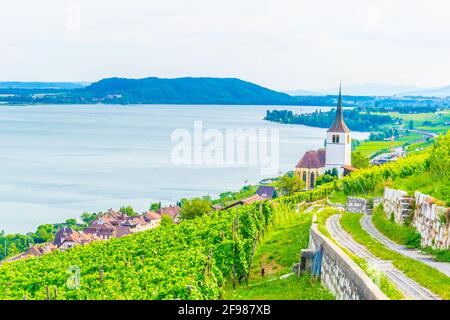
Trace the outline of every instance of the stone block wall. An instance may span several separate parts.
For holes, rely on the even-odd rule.
[[[413,197],[408,196],[407,192],[400,190],[391,189],[386,187],[384,191],[383,202],[383,207],[385,212],[389,218],[393,213],[395,222],[400,224],[404,224],[405,220],[412,215],[412,207]]]
[[[312,265],[314,269],[318,269],[322,284],[326,287],[340,300],[384,300],[388,299],[360,267],[335,244],[325,236],[317,229],[317,225],[313,224],[311,228],[310,241],[309,249],[307,250],[308,254],[315,252],[313,261],[304,265]]]
[[[374,197],[373,200],[373,206],[375,209],[378,205],[383,204],[383,197]]]
[[[349,197],[347,199],[346,207],[347,211],[353,213],[357,213],[372,214],[373,209],[372,207],[372,203],[368,200],[363,198]]]
[[[419,192],[415,192],[415,209],[413,221],[413,224],[421,235],[422,246],[427,247],[431,247],[441,249],[450,249],[450,241],[449,237],[450,231],[450,208],[439,206],[435,204],[435,199]]]

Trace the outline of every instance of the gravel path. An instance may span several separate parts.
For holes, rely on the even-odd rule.
[[[450,277],[450,263],[440,262],[434,261],[431,256],[423,255],[420,250],[414,249],[407,249],[404,245],[400,245],[394,242],[385,236],[380,232],[376,228],[373,224],[372,220],[372,216],[366,215],[361,219],[361,224],[362,228],[374,238],[390,249],[408,257],[421,262],[431,267],[436,269],[441,272]]]
[[[428,290],[417,283],[408,277],[403,273],[394,267],[391,262],[379,259],[370,252],[365,247],[354,240],[341,226],[339,222],[340,215],[332,215],[326,222],[326,227],[334,239],[341,245],[357,256],[366,260],[370,266],[382,271],[403,293],[406,298],[418,300],[438,300],[439,298]]]

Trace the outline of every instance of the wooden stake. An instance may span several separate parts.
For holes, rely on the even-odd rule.
[[[103,269],[102,265],[99,270],[99,276],[101,285],[103,281],[104,272]]]

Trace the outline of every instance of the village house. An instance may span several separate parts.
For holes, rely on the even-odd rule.
[[[150,210],[145,213],[144,214],[143,216],[146,220],[150,226],[150,228],[154,228],[160,225],[161,219],[161,215],[156,212],[150,211]]]
[[[171,204],[171,206],[158,209],[156,213],[160,215],[160,216],[164,215],[168,215],[175,223],[179,223],[180,219],[181,206],[172,206]]]
[[[114,237],[116,230],[128,220],[128,216],[119,212],[109,209],[108,212],[102,215],[95,221],[90,224],[88,228],[83,231],[89,234],[94,234],[102,240],[108,240]]]
[[[54,244],[50,243],[44,243],[46,244],[41,244],[30,247],[28,250],[16,256],[10,258],[5,261],[7,262],[11,262],[29,258],[32,257],[42,256],[42,255],[53,252],[57,250],[57,248]]]
[[[57,247],[59,247],[67,237],[69,237],[74,231],[72,228],[68,227],[64,227],[60,229],[59,229],[55,235],[55,237],[52,243],[54,245]]]
[[[272,186],[261,186],[257,188],[256,194],[266,199],[271,199],[269,200],[276,198],[276,188]]]
[[[85,245],[91,243],[91,242],[101,240],[95,235],[82,232],[77,232],[75,231],[69,235],[65,238],[64,239],[58,248],[59,250],[64,251],[68,249],[72,248],[78,245]]]

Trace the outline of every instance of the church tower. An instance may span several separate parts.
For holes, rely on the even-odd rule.
[[[341,177],[343,174],[343,166],[351,166],[351,134],[349,129],[346,125],[344,121],[342,105],[341,86],[340,84],[338,102],[335,120],[331,127],[327,130],[326,147],[326,155],[325,170],[330,170],[336,167]]]

